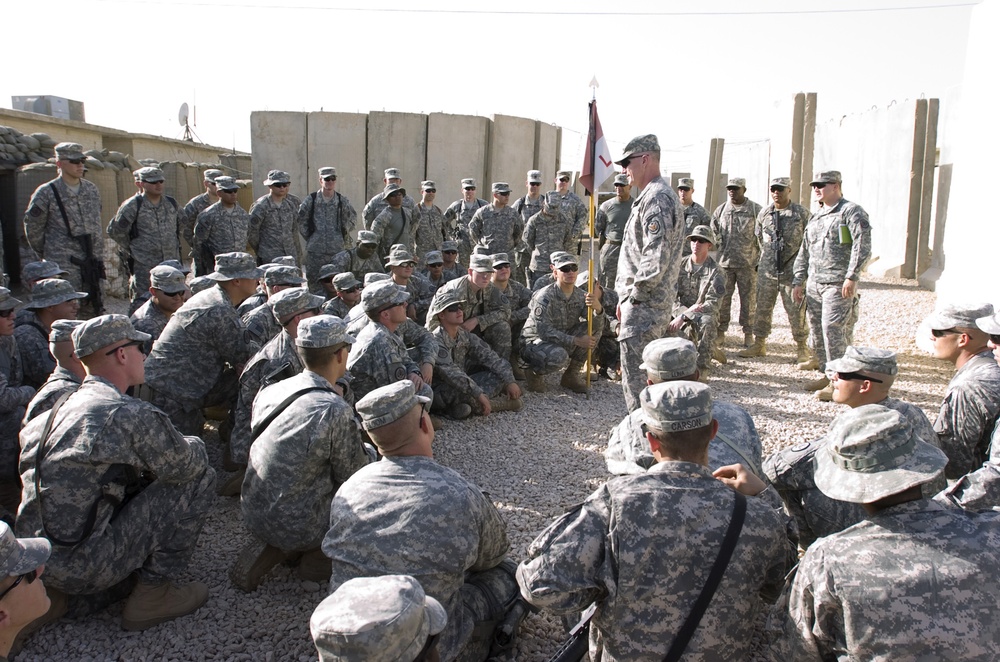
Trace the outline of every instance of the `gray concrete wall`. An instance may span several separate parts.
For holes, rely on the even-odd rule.
[[[543,184],[543,191],[552,190],[554,186],[553,181],[559,160],[558,155],[559,134],[560,130],[554,125],[538,121],[536,125],[536,140],[534,165],[533,169],[538,169],[542,172]]]
[[[350,113],[310,112],[307,117],[306,137],[307,161],[306,179],[293,192],[301,197],[319,189],[318,168],[330,166],[337,168],[337,191],[348,198],[359,214],[366,202],[367,146],[367,115]]]
[[[490,201],[489,188],[492,182],[504,181],[515,187],[518,182],[523,182],[527,171],[534,168],[535,148],[535,121],[523,118],[501,115],[493,115],[488,151],[486,180],[480,188],[481,197]],[[549,177],[550,184],[555,174],[554,169],[547,176],[543,169],[543,177]]]
[[[301,112],[263,111],[251,112],[252,164],[253,194],[255,199],[270,191],[263,183],[270,169],[280,169],[289,173],[292,181],[291,192],[300,197],[306,189],[307,177],[307,164],[303,156],[307,154],[306,135],[306,114]]]
[[[384,170],[391,167],[399,168],[403,186],[415,199],[419,198],[420,183],[425,177],[427,142],[427,116],[422,114],[372,111],[368,116],[367,143],[367,195],[357,208],[359,213],[367,200],[384,188]]]
[[[426,179],[434,180],[437,186],[436,204],[443,209],[462,196],[461,179],[472,177],[476,179],[479,188],[477,192],[483,198],[484,185],[490,122],[488,118],[475,116],[432,113],[427,119]],[[414,198],[419,200],[419,194],[414,193]]]

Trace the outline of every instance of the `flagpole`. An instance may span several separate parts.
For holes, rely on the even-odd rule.
[[[596,91],[598,84],[595,76],[591,81],[592,95],[592,100],[590,104],[589,131],[588,138],[591,156],[589,166],[592,179],[589,207],[589,236],[588,277],[588,294],[593,295],[594,289],[594,244],[595,222],[595,201],[597,196],[596,167],[596,152],[597,134],[595,116]],[[588,347],[585,367],[586,373],[587,399],[589,400],[591,380],[593,349]],[[593,335],[593,307],[587,306],[587,334],[589,338]]]

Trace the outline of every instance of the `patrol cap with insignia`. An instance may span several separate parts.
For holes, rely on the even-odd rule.
[[[214,180],[218,190],[233,192],[239,190],[239,186],[234,178],[229,176],[219,176]]]
[[[391,167],[384,170],[384,177],[386,180],[393,179],[401,179],[400,168]]]
[[[62,142],[55,145],[54,150],[58,160],[74,160],[85,159],[86,156],[81,145],[77,143],[67,142]]]
[[[713,245],[717,242],[714,233],[709,226],[702,225],[698,225],[687,235],[686,239],[689,241],[693,239],[703,239],[708,241]]]
[[[318,173],[321,178],[330,177],[336,178],[337,175],[336,168],[327,166],[328,167],[321,167],[318,169]]]
[[[270,307],[274,317],[279,324],[284,325],[296,314],[313,309],[319,309],[325,301],[324,297],[310,293],[307,288],[295,287],[279,291],[268,299],[267,303]]]
[[[572,180],[573,172],[569,170],[561,170],[556,173],[556,179],[568,178],[568,179]]]
[[[431,399],[416,394],[414,383],[406,378],[395,383],[373,390],[356,403],[356,410],[362,420],[362,425],[365,430],[370,431],[395,422],[410,411],[416,406],[428,403]],[[383,451],[391,451],[402,447],[402,442],[398,439],[382,439],[375,442],[379,449]]]
[[[551,212],[558,210],[561,205],[559,195],[557,191],[548,191],[544,197],[544,207],[546,211]]]
[[[85,322],[81,320],[59,319],[53,322],[50,328],[48,339],[50,343],[55,343],[71,341],[73,331]]]
[[[51,552],[51,544],[46,538],[17,538],[7,523],[0,521],[0,577],[10,577],[28,573],[36,569],[47,561]]]
[[[356,342],[356,338],[348,333],[346,322],[340,318],[329,314],[323,314],[299,320],[295,342],[296,346],[307,348],[316,348],[331,347],[345,343],[352,344]]]
[[[368,245],[377,245],[379,242],[378,236],[374,232],[367,230],[359,230],[358,235],[358,243]]]
[[[616,186],[628,186],[629,184],[627,175],[623,173],[617,173],[614,178],[613,185]]]
[[[383,197],[387,198],[391,195],[397,193],[400,195],[406,195],[406,190],[398,184],[392,183],[387,185],[386,185],[383,191]]]
[[[698,354],[696,345],[689,340],[682,338],[661,338],[652,341],[646,345],[642,353],[642,362],[638,368],[646,371],[647,375],[663,381],[680,379],[693,376],[697,371]]]
[[[552,264],[558,269],[570,265],[578,266],[579,262],[575,255],[565,252],[558,252],[558,254],[554,253],[552,255]]]
[[[326,264],[321,266],[317,276],[317,280],[324,280],[329,278],[334,277],[340,272],[337,266],[333,264]]]
[[[164,182],[165,178],[163,171],[158,167],[147,166],[141,168],[136,171],[137,181],[148,183],[159,183]]]
[[[679,178],[677,188],[690,190],[694,189],[694,180],[691,178]]]
[[[815,173],[810,185],[819,183],[826,184],[834,183],[838,184],[842,182],[841,173],[835,170],[831,170],[827,171],[819,171]]]
[[[6,311],[15,309],[20,307],[23,303],[22,301],[14,297],[9,289],[5,287],[0,287],[0,310]]]
[[[192,292],[192,294],[197,294],[211,287],[215,284],[214,280],[206,276],[200,276],[191,280],[188,285]]]
[[[932,330],[948,330],[958,328],[978,328],[976,322],[980,318],[992,315],[994,311],[992,304],[981,302],[975,303],[962,303],[948,304],[938,309],[925,321]]]
[[[993,335],[1000,334],[1000,313],[995,313],[991,315],[988,314],[976,319],[976,324],[980,330],[988,334]]]
[[[428,319],[432,319],[452,305],[463,303],[467,301],[457,289],[447,289],[441,288],[433,299],[427,314]]]
[[[184,264],[179,260],[173,259],[165,260],[160,263],[159,262],[159,266],[166,266],[171,267],[180,271],[186,275],[191,273],[191,269],[189,265]]]
[[[443,256],[441,251],[433,250],[426,253],[424,257],[424,263],[429,266],[432,265],[439,265],[443,264]]]
[[[453,240],[443,240],[441,247],[441,252],[458,252],[458,243]]]
[[[383,280],[367,286],[363,291],[361,301],[362,308],[366,312],[377,312],[387,308],[407,302],[410,297],[409,293],[397,287],[395,283],[390,280]]]
[[[663,432],[682,432],[702,428],[711,424],[713,419],[711,389],[708,385],[692,381],[669,381],[648,386],[640,392],[640,404],[642,409],[644,422],[651,427]]]
[[[470,257],[470,269],[479,273],[490,273],[494,272],[490,256],[475,254]]]
[[[561,259],[565,256],[571,255],[564,251],[555,251],[550,254],[550,265],[556,265],[556,261]]]
[[[416,263],[416,259],[408,249],[403,245],[395,245],[390,249],[390,253],[386,260],[387,266],[400,266],[409,263]]]
[[[477,188],[476,180],[473,178],[465,178],[461,180],[461,185],[463,189],[468,188]]]
[[[267,178],[263,181],[263,185],[268,186],[284,183],[290,183],[290,176],[288,172],[275,169],[268,171]]]
[[[494,182],[492,185],[492,193],[508,193],[512,190],[507,182]]]
[[[204,173],[203,180],[209,182],[214,182],[220,176],[224,176],[224,171],[217,169],[207,169]]]
[[[746,189],[746,182],[745,178],[739,177],[733,177],[728,180],[726,187],[727,189],[734,188],[739,188]]]
[[[53,278],[69,274],[66,270],[60,268],[56,262],[42,259],[44,260],[27,263],[22,269],[22,280],[36,281],[46,278]]]
[[[265,285],[271,286],[280,285],[289,285],[296,286],[305,283],[306,279],[302,277],[301,272],[298,267],[281,265],[278,265],[267,268],[264,272],[263,278]]]
[[[29,309],[39,309],[60,304],[75,299],[82,299],[89,295],[85,292],[75,291],[72,284],[66,280],[55,278],[39,280],[33,287],[31,301],[24,306]]]
[[[933,480],[943,471],[949,459],[944,452],[920,437],[900,413],[880,405],[872,404],[849,409],[836,418],[825,438],[826,446],[815,454],[815,485],[829,498],[852,503],[871,503]]]
[[[353,272],[343,272],[333,277],[333,285],[338,292],[345,291],[362,285],[362,283],[358,281]]]
[[[83,358],[103,348],[125,340],[145,343],[152,338],[149,334],[136,330],[127,316],[119,314],[108,314],[99,316],[86,321],[71,332],[74,345],[74,351],[79,358]]]
[[[826,373],[877,373],[890,376],[898,374],[898,369],[895,351],[865,347],[848,346],[843,357],[826,363]]]
[[[538,184],[542,183],[542,174],[540,170],[529,170],[527,173],[527,183],[534,183]]]
[[[179,270],[172,267],[161,265],[157,265],[150,270],[150,283],[151,287],[158,289],[168,294],[173,294],[186,291],[187,287],[185,280],[185,275]]]
[[[257,267],[255,258],[246,252],[232,252],[215,255],[215,270],[205,276],[216,281],[224,281],[236,279],[258,279],[263,275],[263,271]]]
[[[656,135],[652,134],[645,134],[634,138],[627,144],[621,158],[614,163],[624,166],[624,162],[634,155],[648,152],[660,154],[660,146]]]
[[[507,253],[499,253],[491,255],[492,265],[494,269],[504,265],[510,266],[511,262]]]
[[[443,631],[447,623],[447,613],[439,602],[426,594],[417,579],[404,575],[384,575],[377,577],[359,577],[348,580],[318,605],[310,619],[311,634],[322,662],[366,660],[370,662],[409,661],[417,658],[429,637]]]
[[[787,189],[791,188],[791,177],[776,177],[771,179],[769,187],[779,187]]]
[[[436,183],[431,180],[426,180],[421,182],[421,191],[428,191],[432,190],[436,191]]]

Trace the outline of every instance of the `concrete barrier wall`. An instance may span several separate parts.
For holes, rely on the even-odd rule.
[[[306,155],[307,167],[303,184],[301,198],[320,188],[318,170],[322,167],[331,166],[337,169],[337,191],[348,198],[359,214],[368,198],[366,185],[367,177],[367,115],[350,113],[310,112],[307,117]]]
[[[554,125],[538,121],[536,125],[536,134],[535,157],[532,169],[537,169],[541,171],[543,180],[543,191],[551,190],[554,186],[554,176],[558,169],[557,165],[558,159],[559,129]],[[610,184],[606,182],[601,190],[608,190]],[[521,181],[522,185],[526,178],[526,172]]]
[[[279,169],[288,172],[292,182],[290,192],[300,197],[310,188],[306,159],[307,149],[306,141],[307,131],[306,113],[296,112],[269,111],[265,112],[255,111],[250,114],[251,137],[260,136],[260,140],[252,140],[252,175],[254,200],[270,191],[263,183],[270,169]]]
[[[493,115],[488,152],[486,181],[480,190],[481,198],[491,200],[489,185],[493,182],[505,181],[515,187],[518,182],[523,182],[527,171],[535,167],[535,120],[503,115]],[[548,177],[550,181],[554,180],[555,171],[554,166],[547,175],[543,169],[543,178]],[[578,164],[573,170],[579,169]]]
[[[438,191],[435,203],[443,209],[462,197],[461,180],[471,177],[477,180],[478,194],[488,199],[488,183],[484,184],[486,177],[487,151],[490,122],[488,118],[475,116],[432,113],[427,118],[426,178],[435,181]],[[414,198],[419,200],[419,191],[415,189]]]
[[[371,112],[368,116],[367,145],[367,195],[357,208],[359,213],[367,200],[384,189],[384,170],[391,167],[400,168],[403,186],[414,199],[419,199],[420,183],[425,177],[427,142],[427,116],[420,114],[388,112]]]

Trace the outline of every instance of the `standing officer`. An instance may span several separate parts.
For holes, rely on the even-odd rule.
[[[755,303],[756,271],[760,253],[756,230],[756,221],[762,207],[746,197],[746,180],[738,177],[728,180],[727,191],[729,199],[714,211],[711,226],[717,238],[717,260],[725,279],[725,293],[720,302],[718,323],[718,345],[723,346],[730,319],[732,297],[738,286],[740,298],[739,321],[743,330],[745,348],[753,343],[752,326]]]
[[[625,173],[618,173],[614,179],[615,197],[606,201],[600,205],[595,218],[595,231],[599,239],[600,253],[600,282],[603,287],[613,289],[617,274],[617,266],[625,228],[632,207],[631,186]]]
[[[289,193],[290,177],[288,173],[280,170],[270,170],[263,184],[270,188],[270,192],[256,200],[249,210],[250,222],[247,240],[257,256],[258,264],[270,263],[280,256],[295,256],[297,264],[301,264],[302,260],[297,235],[298,212],[301,202],[297,197]]]
[[[323,265],[331,263],[337,254],[354,246],[353,236],[357,220],[357,214],[348,198],[336,191],[337,174],[335,167],[322,167],[318,169],[320,189],[306,196],[299,208],[299,231],[306,243],[306,257],[305,268],[309,287],[312,292],[318,294],[323,293],[319,283],[319,273]]]
[[[685,233],[690,234],[697,225],[711,226],[711,218],[706,209],[701,205],[693,200],[694,186],[694,180],[690,178],[681,178],[678,180],[677,191],[681,203],[683,207],[684,219],[686,228]],[[692,248],[686,241],[682,254],[685,256],[690,254]]]

